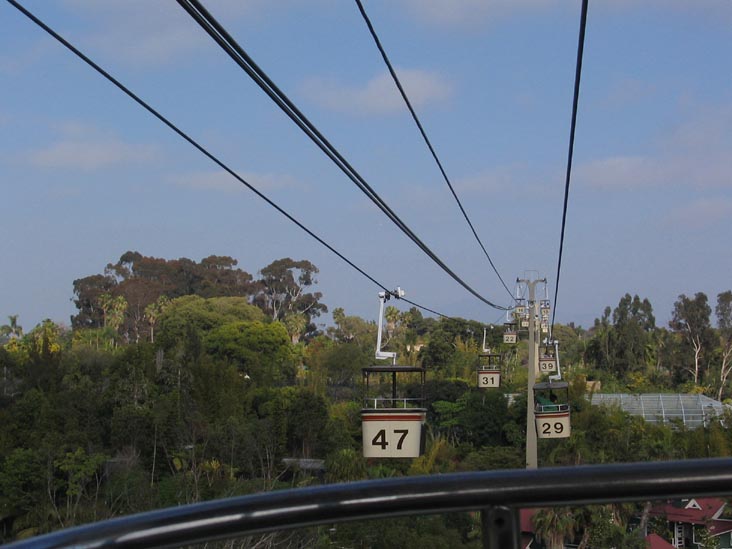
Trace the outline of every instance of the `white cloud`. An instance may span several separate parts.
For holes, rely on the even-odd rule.
[[[66,0],[65,6],[77,16],[85,18],[93,30],[83,39],[86,43],[112,57],[131,65],[144,67],[157,66],[167,63],[177,57],[190,53],[210,41],[206,33],[199,29],[187,13],[174,2],[142,0],[109,1],[87,0]],[[206,5],[208,10],[219,20],[227,22],[227,26],[245,16],[251,19],[274,9],[269,1],[261,0],[219,0]]]
[[[673,226],[681,225],[691,229],[702,229],[717,222],[724,220],[727,226],[732,219],[732,200],[728,199],[701,199],[677,209],[670,215],[668,221]]]
[[[475,28],[483,25],[488,21],[498,19],[516,11],[533,9],[552,5],[557,3],[561,0],[404,0],[405,5],[415,18],[429,24],[442,27],[450,27]]]
[[[714,107],[707,106],[691,109],[685,120],[658,138],[652,146],[653,152],[636,156],[615,155],[577,165],[574,171],[575,179],[578,183],[600,188],[621,188],[658,185],[684,187],[699,189],[722,188],[732,188],[732,157],[729,153],[732,148],[732,105],[723,105]]]
[[[634,103],[652,96],[656,90],[654,85],[635,78],[624,78],[614,82],[609,89],[606,97],[604,103],[609,106],[616,107],[623,106]]]
[[[459,197],[462,194],[497,194],[507,190],[516,184],[514,177],[506,170],[495,170],[491,171],[485,171],[458,179],[454,182],[454,187]]]
[[[432,26],[450,29],[482,29],[488,23],[517,14],[557,7],[573,10],[579,13],[579,2],[572,0],[402,0],[403,4],[414,19]],[[626,12],[643,8],[659,9],[665,12],[672,10],[693,17],[712,18],[719,22],[732,21],[732,4],[727,0],[710,0],[703,2],[695,2],[687,0],[646,0],[642,3],[635,0],[593,0],[589,8],[591,15],[601,11]]]
[[[659,9],[665,12],[672,11],[679,12],[691,17],[701,17],[706,18],[711,17],[720,22],[732,20],[732,6],[728,0],[707,0],[703,2],[691,2],[688,0],[645,0],[643,3],[636,0],[596,0],[595,4],[597,8],[618,11],[627,11],[630,9],[646,8]],[[591,5],[589,9],[593,10],[595,6]]]
[[[668,166],[660,163],[655,159],[642,156],[615,156],[592,161],[576,167],[574,175],[575,180],[594,187],[609,188],[620,187],[624,188],[642,185],[654,185],[664,182],[670,174]]]
[[[363,87],[347,86],[333,79],[311,78],[301,85],[301,92],[312,101],[327,109],[354,114],[387,114],[405,109],[405,104],[391,76],[387,71],[370,80]],[[410,102],[415,108],[448,99],[453,94],[453,85],[446,79],[437,73],[419,70],[395,69]]]
[[[237,192],[244,188],[241,182],[224,170],[212,172],[194,173],[172,177],[172,181],[177,185],[200,190],[211,190],[229,192]],[[303,187],[304,185],[289,175],[261,174],[236,171],[239,176],[261,192],[266,192],[281,189]]]
[[[93,0],[67,0],[65,4],[76,16],[86,19],[93,30],[82,41],[110,56],[132,65],[141,66],[153,66],[168,62],[174,56],[190,52],[205,41],[205,33],[191,32],[185,21],[187,14],[175,4],[169,5],[159,2],[150,2],[146,0],[128,0],[124,2],[100,2]]]
[[[59,141],[45,148],[31,152],[28,156],[28,160],[33,166],[50,169],[55,168],[78,170],[88,172],[112,166],[146,163],[157,157],[157,151],[155,146],[126,143],[114,137],[86,137],[78,136]]]

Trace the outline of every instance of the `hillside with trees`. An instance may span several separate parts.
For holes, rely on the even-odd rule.
[[[512,348],[502,343],[502,326],[486,327],[490,346],[504,355],[504,383],[500,390],[479,392],[474,377],[485,325],[472,320],[427,318],[416,308],[387,307],[384,347],[397,352],[401,363],[426,367],[427,444],[424,456],[407,460],[366,460],[361,457],[361,368],[373,364],[377,325],[329,303],[334,323],[326,328],[316,322],[330,310],[317,288],[317,267],[307,260],[278,259],[253,275],[241,270],[231,257],[165,260],[128,252],[101,272],[72,282],[77,310],[68,328],[47,320],[25,332],[16,314],[0,327],[0,422],[0,512],[3,542],[84,523],[158,508],[282,488],[392,476],[525,467],[527,351],[524,343]],[[651,303],[639,296],[623,295],[615,308],[607,307],[588,330],[571,324],[555,326],[565,378],[570,382],[572,437],[539,442],[540,466],[661,460],[732,455],[732,424],[727,416],[694,430],[678,425],[649,423],[616,409],[590,405],[587,381],[599,381],[603,392],[697,392],[723,401],[732,395],[732,290],[711,301],[704,293],[678,297],[668,326],[657,326]],[[468,514],[386,520],[377,530],[364,523],[345,524],[332,531],[317,529],[241,541],[238,546],[278,546],[418,547],[479,546],[480,519]],[[640,515],[660,537],[669,538],[662,522],[649,520],[647,506],[640,504],[574,509],[544,509],[535,516],[536,531],[549,548],[572,538],[583,547],[644,547],[630,523]],[[323,460],[323,467],[315,472],[296,466],[304,458]]]

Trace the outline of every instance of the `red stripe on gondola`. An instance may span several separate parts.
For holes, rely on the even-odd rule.
[[[425,418],[421,415],[363,415],[362,418],[363,421],[420,421]]]

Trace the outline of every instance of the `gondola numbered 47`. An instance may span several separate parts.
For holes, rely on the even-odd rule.
[[[397,393],[397,374],[420,373],[420,384],[423,389],[425,377],[425,369],[419,367],[390,365],[391,366],[370,366],[362,369],[366,393],[366,407],[361,410],[363,454],[365,458],[408,458],[419,457],[424,452],[424,437],[423,426],[425,422],[427,409],[420,406],[424,401],[423,393],[419,398],[400,397]],[[370,387],[370,377],[376,374],[381,377],[385,374],[391,374],[391,397],[380,396],[372,397],[368,395]]]
[[[361,411],[362,427],[363,456],[367,458],[411,458],[420,456],[424,450],[424,435],[422,427],[425,421],[427,410],[421,406],[424,400],[425,369],[413,366],[401,366],[396,364],[396,352],[386,352],[381,349],[384,309],[385,302],[392,297],[401,298],[405,294],[400,288],[393,292],[379,292],[380,308],[375,359],[391,359],[392,365],[378,365],[362,368],[366,405]],[[420,398],[399,397],[397,390],[397,374],[409,374],[420,373]],[[379,387],[380,396],[370,397],[370,379],[376,373],[380,382],[386,374],[391,374],[391,397],[384,396]]]

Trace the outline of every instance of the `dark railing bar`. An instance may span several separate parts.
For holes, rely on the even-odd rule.
[[[177,546],[204,541],[348,521],[409,515],[487,509],[498,506],[514,509],[548,506],[596,504],[622,501],[658,500],[688,496],[732,496],[732,458],[696,460],[478,472],[383,479],[271,492],[199,503],[118,518],[60,531],[9,545],[14,548],[89,547],[154,547]]]

